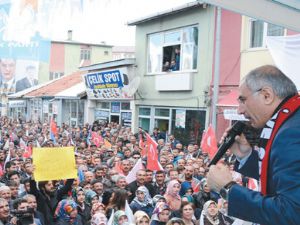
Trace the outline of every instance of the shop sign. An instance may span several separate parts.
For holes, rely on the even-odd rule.
[[[26,101],[24,100],[18,100],[14,101],[9,101],[9,107],[12,108],[22,108],[26,107]]]
[[[86,87],[86,91],[89,99],[106,99],[110,100],[119,99],[134,99],[131,93],[133,89],[130,84],[133,77],[127,73],[127,68],[123,67],[125,68],[121,68],[114,70],[97,72],[86,74],[83,76],[85,83]]]
[[[95,110],[95,119],[97,120],[101,119],[99,120],[107,120],[108,122],[109,115],[109,111],[99,110]]]
[[[248,120],[244,117],[245,116],[237,113],[237,109],[224,109],[223,114],[224,114],[224,118],[227,120],[233,120],[246,121]]]
[[[111,113],[120,113],[120,102],[112,102],[111,105]]]
[[[122,126],[126,126],[131,127],[132,119],[132,113],[130,112],[122,112],[121,115]]]
[[[186,110],[182,109],[176,109],[176,115],[175,126],[179,128],[179,127],[181,128],[185,128],[186,112]]]

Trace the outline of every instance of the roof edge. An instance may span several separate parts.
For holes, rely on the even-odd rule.
[[[180,6],[169,9],[152,14],[149,15],[145,17],[142,17],[138,19],[130,21],[128,21],[127,25],[130,26],[134,26],[140,24],[163,17],[174,14],[184,11],[189,10],[187,9],[195,8],[206,5],[207,4],[202,1],[193,1],[195,2],[190,2]]]

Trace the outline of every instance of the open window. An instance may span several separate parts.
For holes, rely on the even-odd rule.
[[[176,71],[180,70],[180,45],[173,45],[171,46],[167,46],[163,47],[163,63],[162,70],[163,72],[170,71]]]
[[[163,32],[148,35],[148,47],[147,72],[150,74],[163,72],[182,71],[188,71],[197,69],[197,63],[198,41],[198,26],[189,26],[181,28]]]

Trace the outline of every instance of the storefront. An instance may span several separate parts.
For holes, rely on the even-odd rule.
[[[159,128],[160,131],[169,134],[174,134],[178,138],[185,144],[191,143],[195,143],[199,144],[201,139],[202,133],[205,128],[206,114],[206,110],[202,109],[168,107],[142,106],[138,106],[138,125],[146,131],[151,131],[155,128]]]
[[[116,122],[122,125],[123,126],[127,126],[131,127],[132,114],[130,104],[130,102],[125,102],[115,101],[113,102],[97,102],[95,110],[95,120],[102,121],[112,122]]]
[[[10,117],[15,119],[20,118],[24,118],[26,114],[27,110],[26,105],[26,101],[24,100],[12,100],[14,101],[9,101],[9,115]]]
[[[121,59],[80,68],[81,70],[88,71],[84,76],[86,91],[88,98],[88,122],[98,121],[116,122],[124,126],[132,127],[132,118],[133,96],[139,85],[139,78],[135,78],[135,59]]]

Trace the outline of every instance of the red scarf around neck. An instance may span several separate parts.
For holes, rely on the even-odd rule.
[[[284,123],[290,117],[300,108],[300,96],[298,95],[295,96],[291,98],[282,105],[278,113],[274,127],[272,131],[270,139],[269,139],[265,148],[265,153],[264,157],[262,161],[261,176],[261,192],[263,195],[267,195],[267,187],[268,169],[268,165],[270,156],[271,148],[273,141],[279,129]]]

